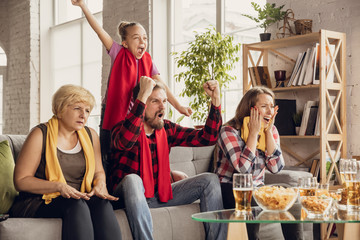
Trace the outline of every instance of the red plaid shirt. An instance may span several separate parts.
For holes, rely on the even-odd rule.
[[[278,132],[274,125],[272,129],[273,136],[277,146],[273,153],[266,153],[258,149],[253,153],[243,140],[242,141],[240,131],[228,126],[223,126],[220,131],[218,141],[217,141],[219,149],[218,154],[217,167],[216,172],[220,179],[220,182],[232,182],[232,177],[234,173],[251,173],[253,176],[253,186],[259,186],[264,185],[265,168],[266,169],[275,174],[284,168],[285,164],[280,146],[280,140]]]
[[[138,138],[140,134],[140,131],[144,123],[145,105],[137,99],[133,107],[124,120],[115,125],[112,131],[112,147],[111,156],[112,166],[110,171],[108,185],[110,190],[113,191],[119,183],[126,175],[134,173],[140,175],[140,160],[139,156],[140,148]],[[222,123],[221,112],[220,114],[221,107],[216,107],[212,105],[205,127],[201,130],[196,130],[192,128],[183,127],[168,120],[164,120],[164,126],[167,137],[168,144],[170,153],[171,147],[176,146],[196,147],[213,145],[216,143],[218,135]],[[155,137],[154,133],[147,137],[150,139],[150,149],[152,157],[153,174],[155,182],[155,187],[157,191],[158,165]]]

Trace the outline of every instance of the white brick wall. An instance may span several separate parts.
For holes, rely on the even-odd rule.
[[[144,26],[150,40],[151,36],[149,36],[150,16],[150,8],[149,6],[150,0],[126,0],[122,1],[114,0],[103,0],[103,26],[106,31],[111,35],[114,40],[120,43],[120,38],[117,31],[118,24],[122,21],[131,21],[138,22]],[[103,57],[102,80],[102,96],[104,96],[107,85],[108,78],[110,70],[110,59],[107,53],[105,48],[103,48]],[[148,46],[151,44],[149,42]]]
[[[29,128],[39,122],[39,80],[38,76],[39,62],[39,24],[38,20],[39,12],[39,0],[9,1],[1,1],[0,14],[1,18],[0,37],[1,42],[7,55],[8,62],[7,69],[7,77],[3,83],[3,105],[4,103],[3,114],[4,124],[3,133],[20,134],[28,134]]]
[[[360,155],[360,138],[357,136],[360,132],[360,81],[360,39],[360,0],[320,0],[316,1],[310,0],[305,0],[301,1],[295,0],[272,0],[267,2],[276,3],[277,7],[285,3],[284,9],[293,9],[296,19],[313,19],[313,33],[322,29],[337,31],[346,33],[347,43],[346,41],[347,53],[347,67],[346,71],[347,79],[347,136],[348,157],[355,155]],[[272,31],[272,35],[273,37],[277,31]]]

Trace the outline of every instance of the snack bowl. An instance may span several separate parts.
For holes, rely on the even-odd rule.
[[[332,205],[333,198],[329,196],[323,195],[319,196],[304,196],[300,197],[300,202],[306,213],[308,218],[317,217],[323,217],[327,216]]]
[[[253,191],[253,195],[254,199],[260,208],[264,211],[286,211],[290,209],[293,205],[297,199],[298,193],[298,188],[281,186],[277,185],[268,185],[257,188]]]

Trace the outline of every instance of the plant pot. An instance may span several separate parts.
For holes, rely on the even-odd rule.
[[[260,40],[262,41],[266,41],[270,40],[271,34],[272,33],[260,33]]]

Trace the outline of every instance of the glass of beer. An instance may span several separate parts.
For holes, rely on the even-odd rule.
[[[302,177],[304,178],[299,178],[298,181],[299,195],[302,196],[315,196],[317,187],[318,185],[316,177]]]
[[[251,211],[251,202],[253,189],[253,185],[252,174],[245,174],[235,173],[233,176],[233,190],[235,201],[235,205],[236,213],[239,214],[249,212]]]
[[[352,159],[347,162],[345,169],[345,182],[347,194],[347,202],[348,210],[353,211],[358,211],[360,206],[360,181],[359,176],[357,173],[360,169],[360,163],[355,160],[356,159]]]
[[[318,184],[318,186],[316,190],[316,196],[329,196],[329,183],[324,183],[322,184]]]

